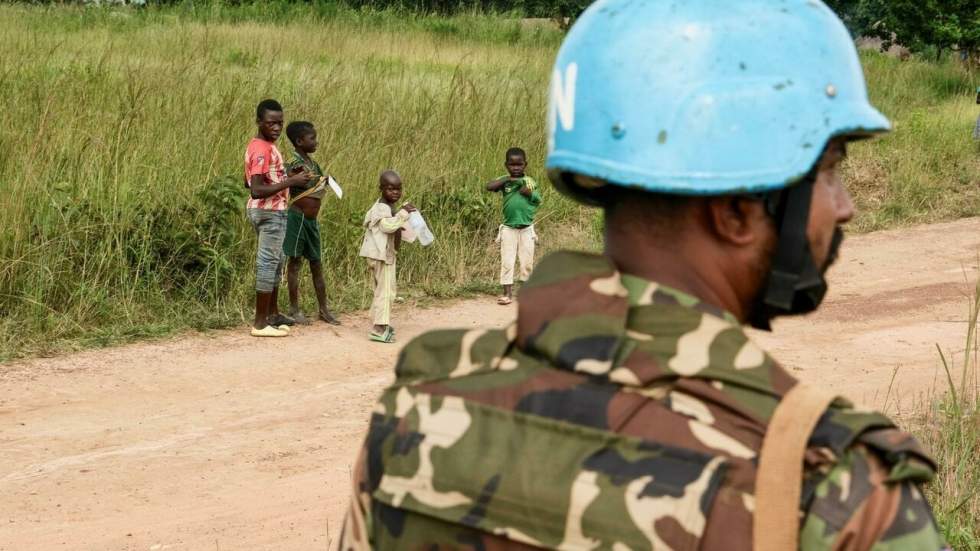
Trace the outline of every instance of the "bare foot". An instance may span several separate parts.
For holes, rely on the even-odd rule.
[[[341,322],[333,316],[333,315],[328,309],[324,309],[319,311],[319,319],[331,325],[340,326]]]
[[[304,325],[308,325],[312,322],[299,310],[290,310],[289,315],[294,319],[297,324]]]

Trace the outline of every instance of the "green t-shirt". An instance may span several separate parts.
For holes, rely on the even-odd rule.
[[[503,205],[504,225],[514,228],[533,224],[535,214],[541,202],[541,198],[535,180],[527,176],[516,179],[510,179],[501,190],[503,197]],[[531,190],[531,196],[527,197],[520,193],[520,189],[525,183]]]

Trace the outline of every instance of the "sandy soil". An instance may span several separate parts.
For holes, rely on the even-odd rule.
[[[321,324],[296,330],[288,340],[256,340],[239,330],[0,365],[0,550],[46,549],[149,550],[325,549],[336,538],[348,491],[349,473],[373,399],[389,381],[397,347],[366,342],[367,320],[364,314],[344,317],[345,326],[336,330]],[[980,218],[952,223],[870,235],[848,240],[842,261],[833,274],[830,301],[817,316],[778,323],[774,334],[756,337],[801,378],[825,384],[863,403],[900,411],[911,407],[919,394],[940,385],[937,343],[947,351],[961,354],[969,297],[976,279],[980,241]],[[489,298],[418,310],[395,310],[402,341],[430,327],[501,325],[515,314]]]

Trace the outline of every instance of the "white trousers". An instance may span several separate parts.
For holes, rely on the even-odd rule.
[[[396,263],[387,264],[382,261],[370,259],[368,263],[372,271],[373,281],[373,298],[371,306],[371,315],[374,325],[390,325],[392,305],[396,297]]]
[[[516,229],[505,226],[501,226],[499,230],[499,240],[501,248],[501,258],[502,262],[500,276],[501,285],[512,285],[514,281],[514,274],[515,260],[519,260],[520,270],[518,277],[519,281],[527,281],[533,266],[536,236],[533,225],[523,229]]]

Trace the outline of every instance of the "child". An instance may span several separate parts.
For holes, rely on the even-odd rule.
[[[275,144],[283,129],[283,109],[277,101],[268,98],[258,104],[256,111],[257,135],[249,142],[245,155],[245,184],[250,190],[250,198],[247,204],[247,214],[258,238],[256,266],[256,293],[255,316],[251,333],[255,337],[282,337],[289,334],[289,327],[294,321],[278,312],[277,297],[283,257],[282,244],[285,233],[288,187],[306,184],[311,177],[304,171],[286,176],[282,157]]]
[[[325,294],[325,285],[322,272],[320,230],[317,218],[326,187],[321,179],[324,175],[320,166],[309,155],[317,150],[317,134],[313,124],[305,121],[294,121],[287,126],[286,133],[294,149],[287,167],[288,172],[299,169],[312,175],[309,185],[291,187],[283,251],[285,255],[289,257],[287,275],[290,309],[289,315],[299,323],[306,324],[310,323],[299,309],[299,271],[304,257],[308,260],[318,305],[318,318],[332,325],[340,325],[339,321],[333,316],[328,307]]]
[[[505,157],[505,168],[509,174],[488,183],[486,187],[489,192],[503,192],[503,223],[500,227],[497,239],[501,247],[501,257],[502,263],[500,277],[503,293],[498,299],[498,304],[505,305],[511,304],[513,299],[514,268],[515,258],[520,260],[519,280],[523,282],[528,279],[533,263],[535,242],[537,238],[534,229],[534,216],[541,202],[536,182],[524,174],[527,164],[524,149],[514,147],[507,151]]]
[[[980,141],[980,114],[978,117],[975,128],[973,134],[973,139]],[[977,92],[976,103],[980,106],[980,87],[978,87]]]
[[[399,175],[393,170],[387,170],[381,174],[379,182],[380,197],[367,213],[364,220],[365,234],[359,255],[367,259],[373,275],[374,294],[371,309],[373,325],[370,337],[373,342],[394,343],[394,328],[390,325],[391,307],[396,295],[396,255],[400,242],[401,230],[415,207],[409,203],[404,204],[399,210],[395,211],[394,204],[402,198],[402,182]]]

